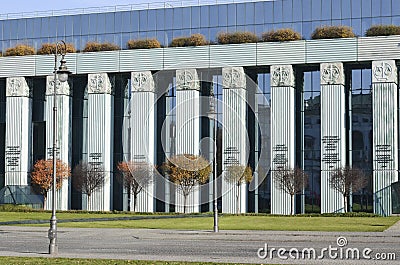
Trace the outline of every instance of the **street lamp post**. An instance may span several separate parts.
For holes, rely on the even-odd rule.
[[[56,42],[54,57],[54,70],[53,93],[53,146],[52,151],[53,165],[53,169],[52,202],[52,215],[50,221],[50,228],[48,232],[48,237],[50,241],[49,248],[49,254],[58,254],[58,248],[56,240],[57,238],[57,230],[56,207],[56,180],[57,172],[56,167],[57,161],[56,157],[57,153],[57,143],[58,139],[57,134],[57,80],[61,83],[66,82],[70,73],[67,68],[65,59],[66,49],[66,44],[64,41]],[[57,70],[57,63],[58,55],[61,55],[60,66]]]
[[[215,108],[216,108],[216,100],[213,92],[211,89],[210,96],[210,108],[209,110],[210,118],[213,119],[213,123],[214,129],[213,127],[214,141],[215,144],[214,147],[213,176],[213,203],[214,223],[214,227],[213,231],[216,232],[214,233],[219,232],[218,219],[218,212],[217,197],[218,199],[217,192],[217,130],[218,132],[217,123],[217,116]]]

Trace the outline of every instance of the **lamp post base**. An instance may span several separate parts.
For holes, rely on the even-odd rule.
[[[49,254],[54,255],[58,254],[58,245],[54,244],[50,244],[49,247]]]

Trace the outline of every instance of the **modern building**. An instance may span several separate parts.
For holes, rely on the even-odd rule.
[[[278,189],[274,180],[274,172],[281,167],[302,167],[309,176],[309,187],[296,198],[297,212],[344,212],[342,195],[330,187],[328,180],[332,171],[348,164],[362,168],[370,178],[368,186],[352,196],[351,207],[355,210],[369,210],[382,215],[392,215],[391,184],[398,181],[399,160],[398,131],[398,66],[400,58],[400,36],[363,37],[368,27],[378,24],[400,24],[400,6],[396,0],[274,0],[238,3],[190,3],[186,1],[166,3],[161,6],[155,4],[16,14],[0,16],[0,48],[3,52],[18,44],[27,44],[37,49],[44,43],[53,43],[63,40],[82,50],[88,41],[116,43],[122,49],[115,51],[70,53],[66,57],[67,65],[72,72],[68,82],[57,85],[58,117],[58,157],[74,168],[81,160],[102,165],[106,175],[104,186],[88,198],[74,189],[74,179],[66,180],[58,193],[58,209],[131,210],[133,201],[118,177],[117,164],[121,161],[135,160],[160,165],[173,155],[187,153],[204,156],[211,160],[217,153],[219,207],[222,212],[235,212],[237,189],[222,176],[227,167],[233,164],[249,164],[254,171],[253,183],[240,185],[239,212],[270,212],[274,214],[290,214],[290,195]],[[36,160],[52,158],[52,120],[54,55],[0,57],[0,186],[29,186],[32,167]],[[152,182],[138,197],[138,211],[182,211],[182,197],[166,176],[155,174]],[[303,35],[303,40],[276,43],[264,42],[219,45],[215,41],[219,32],[249,31],[258,34],[279,28],[291,28]],[[315,27],[324,25],[350,25],[357,37],[340,39],[309,40]],[[212,211],[213,190],[207,185],[196,188],[189,198],[189,211]],[[206,46],[186,47],[168,47],[173,38],[201,33],[212,43]],[[130,50],[125,48],[128,40],[157,38],[163,48]],[[220,102],[216,105],[219,132],[214,136],[213,123],[209,116],[209,98],[213,93]],[[216,149],[210,139],[217,139]]]

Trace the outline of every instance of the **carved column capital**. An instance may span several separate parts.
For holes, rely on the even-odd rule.
[[[280,87],[294,87],[295,85],[295,80],[294,73],[292,65],[272,65],[271,68],[270,72],[271,80],[271,86]]]
[[[222,68],[223,88],[241,88],[246,89],[246,76],[243,67],[225,67],[223,68]]]
[[[338,63],[321,63],[320,68],[320,79],[321,85],[344,85],[345,81],[343,64],[340,62],[336,62]]]
[[[59,95],[63,95],[72,96],[72,90],[71,90],[68,82],[60,82],[58,79],[56,82],[56,94]],[[47,76],[46,79],[46,95],[53,95],[54,93],[54,77],[53,75],[51,76]]]
[[[153,77],[151,71],[145,71],[143,72],[132,72],[131,75],[131,82],[132,92],[155,92],[155,85]]]
[[[30,97],[30,90],[26,80],[24,77],[8,77],[6,80],[6,96],[9,97]]]
[[[176,84],[177,90],[195,90],[200,91],[200,83],[196,69],[185,69],[181,70],[176,70]]]
[[[396,64],[394,60],[381,60],[379,61],[373,61],[372,64],[372,82],[375,83],[398,83],[397,69]]]
[[[108,73],[97,73],[95,74],[89,74],[88,77],[88,94],[112,94],[112,86],[109,78],[107,74]]]

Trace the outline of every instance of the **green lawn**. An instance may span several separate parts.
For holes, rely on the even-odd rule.
[[[194,265],[210,265],[215,264],[222,265],[225,263],[219,263],[181,262],[174,262],[152,261],[140,261],[118,260],[96,259],[77,259],[55,258],[36,258],[14,257],[0,257],[0,264],[5,265],[54,265],[72,265],[76,264],[83,265],[120,265],[124,264],[137,265],[177,265],[181,264]]]

